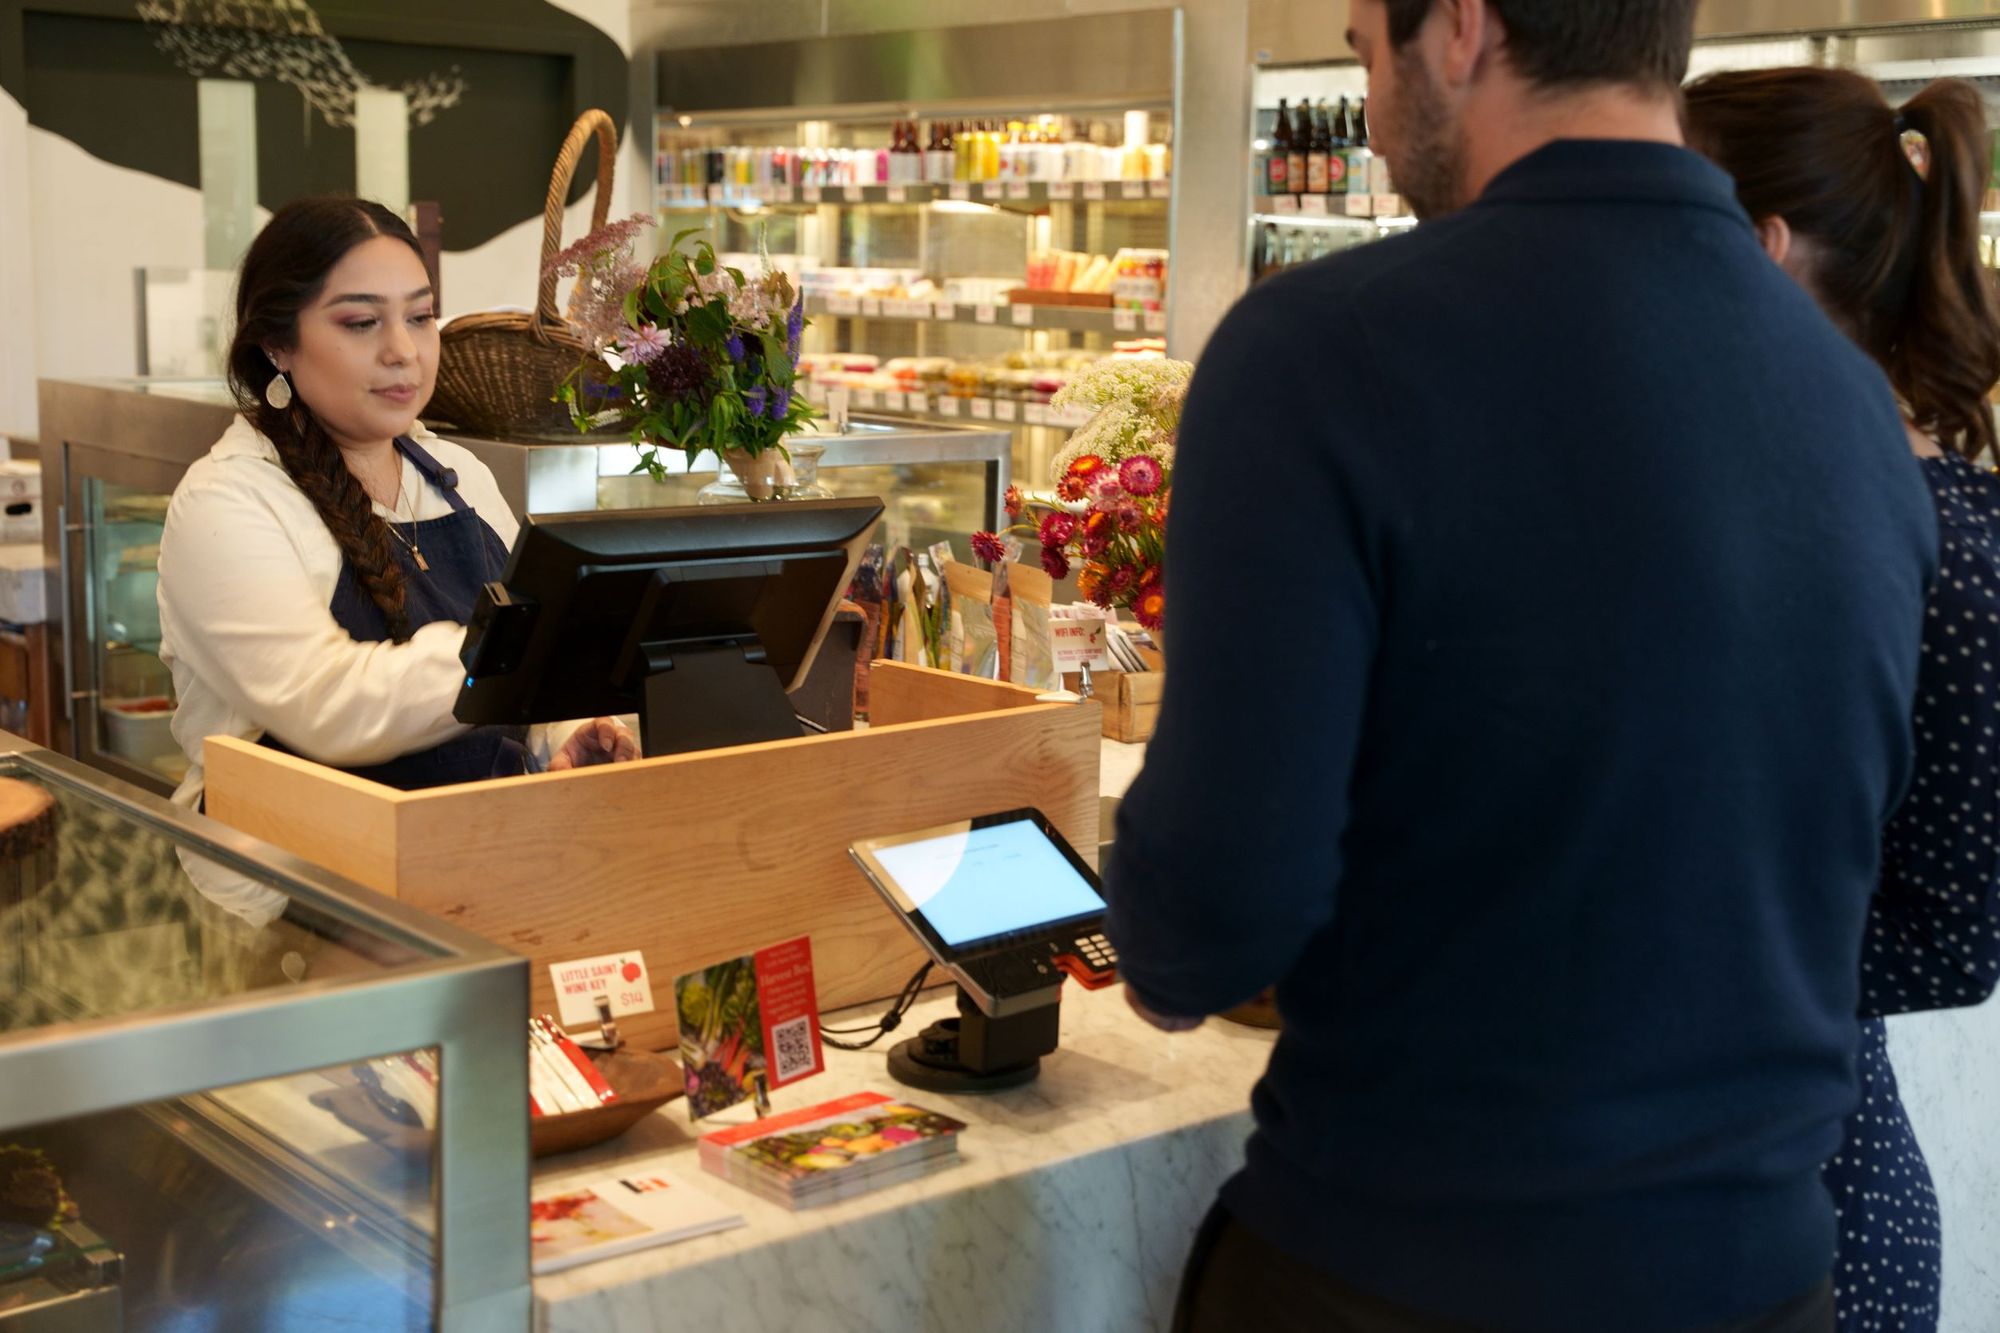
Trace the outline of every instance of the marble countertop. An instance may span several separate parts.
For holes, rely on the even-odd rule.
[[[538,1327],[543,1330],[755,1327],[1016,1329],[1026,1327],[1163,1328],[1192,1229],[1240,1158],[1249,1129],[1248,1094],[1267,1061],[1274,1034],[1214,1020],[1192,1033],[1169,1038],[1138,1021],[1116,987],[1093,993],[1070,985],[1064,995],[1061,1045],[1029,1087],[983,1096],[954,1096],[901,1089],[886,1073],[887,1042],[867,1053],[827,1050],[828,1070],[774,1097],[779,1112],[868,1089],[903,1095],[966,1121],[959,1163],[933,1175],[829,1206],[793,1213],[707,1175],[699,1166],[684,1103],[676,1101],[612,1144],[540,1164],[536,1191],[602,1177],[637,1159],[667,1154],[665,1165],[746,1214],[745,1228],[592,1264],[534,1281]],[[953,1011],[949,992],[937,991],[913,1008],[897,1039]],[[743,1107],[704,1121],[700,1132],[749,1119]],[[1076,1323],[1078,1280],[1097,1307]],[[879,1016],[872,1006],[839,1017],[838,1027]]]

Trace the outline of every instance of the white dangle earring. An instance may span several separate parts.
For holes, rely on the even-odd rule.
[[[264,398],[272,408],[282,411],[288,408],[292,402],[294,395],[289,381],[275,359],[267,354],[267,358],[272,365],[275,373],[264,389]]]

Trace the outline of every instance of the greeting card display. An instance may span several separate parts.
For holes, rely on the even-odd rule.
[[[752,1098],[759,1088],[779,1088],[824,1070],[809,938],[801,937],[682,976],[675,981],[675,999],[690,1116],[696,1120]]]

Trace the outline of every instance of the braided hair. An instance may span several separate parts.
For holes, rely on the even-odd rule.
[[[326,428],[297,394],[285,409],[273,408],[264,395],[277,370],[266,351],[297,346],[299,314],[320,296],[329,273],[352,248],[380,235],[403,241],[422,258],[419,244],[403,220],[378,203],[349,197],[323,196],[294,200],[278,210],[252,243],[242,263],[236,294],[236,329],[227,360],[227,380],[241,414],[275,446],[284,469],[312,503],[372,602],[381,610],[395,642],[409,638],[403,569],[395,557],[391,534]]]

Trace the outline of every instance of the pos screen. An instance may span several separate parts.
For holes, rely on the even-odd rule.
[[[1066,845],[1060,845],[1038,812],[1018,811],[893,838],[868,840],[856,845],[855,854],[894,903],[950,954],[962,953],[1053,928],[1101,918],[1106,906],[1090,871]]]

